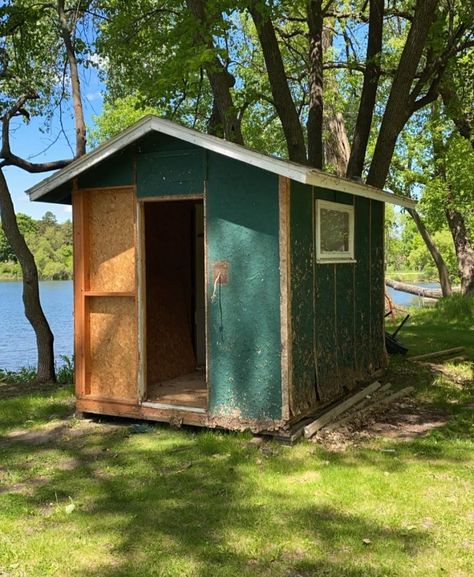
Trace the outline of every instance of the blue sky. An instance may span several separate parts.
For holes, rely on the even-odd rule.
[[[40,162],[73,157],[68,141],[74,146],[74,124],[70,108],[64,107],[62,115],[62,122],[66,136],[61,133],[61,122],[59,110],[54,116],[50,127],[45,127],[45,121],[41,118],[33,118],[27,125],[21,118],[11,123],[11,134],[10,138],[12,151],[19,156],[26,158],[34,162]],[[63,205],[38,202],[30,202],[25,190],[42,180],[52,173],[30,174],[25,171],[15,167],[6,167],[4,171],[12,196],[16,212],[27,214],[38,220],[47,211],[53,212],[56,216],[58,221],[62,222],[72,217],[70,207]],[[83,96],[85,117],[88,129],[93,125],[93,117],[101,113],[103,101],[102,96],[103,87],[98,78],[96,70],[90,68],[82,72],[81,85]]]

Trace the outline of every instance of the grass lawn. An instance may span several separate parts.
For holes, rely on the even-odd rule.
[[[331,451],[307,440],[289,448],[270,441],[258,446],[250,443],[251,436],[216,432],[173,429],[155,424],[142,434],[134,434],[129,423],[76,421],[73,417],[72,388],[62,387],[0,400],[0,576],[83,576],[192,576],[345,577],[438,576],[469,577],[474,575],[474,482],[473,397],[474,339],[472,322],[465,317],[456,322],[449,316],[422,310],[400,334],[413,354],[465,344],[468,360],[430,365],[399,359],[392,361],[387,377],[397,386],[415,385],[417,403],[444,413],[447,423],[422,436],[407,439],[376,437],[342,451]]]

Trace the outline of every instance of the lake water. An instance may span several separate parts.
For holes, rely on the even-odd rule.
[[[0,369],[15,370],[23,366],[36,366],[36,345],[34,332],[24,316],[22,298],[22,282],[0,282]],[[55,352],[57,360],[62,355],[73,356],[73,296],[72,281],[40,282],[40,293],[44,310],[55,337]],[[422,298],[388,288],[388,293],[394,303],[405,307],[422,305]],[[422,283],[422,286],[436,286],[438,285]]]
[[[13,282],[0,282],[0,368],[14,370],[26,366],[35,366],[37,357],[35,335],[24,314],[22,298],[22,282],[11,281]],[[72,281],[40,282],[40,294],[44,312],[49,322],[55,338],[55,353],[58,360],[60,355],[73,356],[73,296]]]

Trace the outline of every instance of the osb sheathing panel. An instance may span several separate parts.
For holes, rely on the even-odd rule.
[[[174,378],[195,371],[196,363],[193,347],[192,288],[192,244],[193,202],[179,201],[180,202],[148,203],[145,208],[146,250],[147,337],[147,360],[148,382],[151,384]]]
[[[88,377],[91,394],[107,398],[137,398],[137,345],[135,303],[134,297],[94,297],[89,300],[89,322],[90,326],[89,347],[89,366]]]
[[[134,212],[135,208],[134,195],[131,190],[108,190],[104,189],[90,194],[89,221],[89,235],[90,243],[89,252],[90,274],[90,291],[115,292],[131,292],[135,290],[135,259],[134,236]]]

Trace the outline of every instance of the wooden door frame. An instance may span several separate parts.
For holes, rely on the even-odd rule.
[[[209,393],[210,387],[208,371],[209,359],[208,336],[208,270],[207,221],[207,194],[205,193],[188,195],[173,195],[137,198],[137,206],[136,210],[137,218],[136,264],[137,286],[138,344],[138,403],[160,407],[161,403],[151,403],[146,400],[147,390],[147,368],[146,364],[147,354],[147,336],[146,293],[146,261],[145,238],[145,203],[157,202],[192,201],[203,201],[204,237],[204,284],[205,318],[205,353],[207,397],[209,402]],[[183,407],[172,405],[173,410],[179,410],[194,411],[194,407]]]

